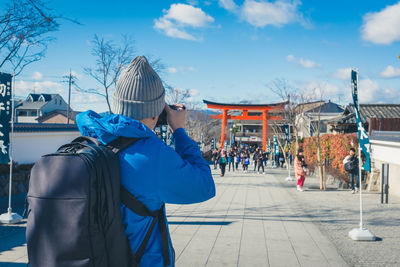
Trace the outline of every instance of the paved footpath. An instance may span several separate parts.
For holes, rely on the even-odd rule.
[[[272,175],[260,175],[248,173],[237,172],[227,174],[224,178],[214,174],[217,187],[217,194],[215,198],[204,203],[184,206],[180,205],[169,205],[168,210],[171,234],[175,246],[177,266],[348,266],[329,239],[324,236],[308,216],[294,208],[295,200],[292,195],[297,193],[293,188],[287,189]],[[268,172],[280,172],[276,170],[268,170]]]
[[[308,178],[306,182],[306,192],[296,192],[294,182],[285,182],[286,172],[279,169],[267,169],[267,175],[239,172],[229,173],[224,177],[219,177],[218,172],[213,170],[217,189],[216,197],[206,202],[190,205],[166,205],[171,234],[176,253],[176,266],[296,266],[400,266],[399,238],[400,234],[400,200],[391,198],[392,205],[379,205],[379,194],[365,194],[366,219],[368,228],[379,236],[379,242],[354,242],[347,237],[347,232],[358,225],[358,197],[345,190],[329,190],[324,192],[314,189],[317,183],[316,179]],[[24,233],[25,224],[10,226],[0,226],[0,266],[26,266],[26,251]]]

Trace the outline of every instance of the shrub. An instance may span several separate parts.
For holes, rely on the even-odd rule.
[[[344,166],[342,162],[351,147],[358,147],[358,139],[356,134],[327,134],[320,137],[321,161],[324,162],[328,160],[327,172],[337,178],[348,183],[349,179],[347,172],[344,170]],[[304,139],[303,148],[305,157],[308,164],[310,168],[315,169],[317,164],[317,156],[316,141],[316,137],[308,137]]]

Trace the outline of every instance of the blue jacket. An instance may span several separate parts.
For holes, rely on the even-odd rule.
[[[175,141],[175,150],[169,147],[156,136],[151,129],[138,121],[122,115],[107,115],[103,117],[90,110],[77,115],[77,125],[82,135],[95,137],[105,144],[120,136],[142,138],[119,154],[121,178],[121,182],[126,188],[152,211],[158,210],[164,203],[183,204],[189,204],[205,201],[215,196],[215,187],[209,166],[202,156],[197,144],[189,138],[184,129],[177,129],[173,134]],[[129,210],[125,205],[121,204],[121,211],[124,225],[132,250],[136,252],[153,219],[146,217],[142,217]],[[141,261],[140,266],[163,266],[162,250],[160,232],[157,224]],[[170,237],[169,238],[170,259],[172,264],[174,255]]]

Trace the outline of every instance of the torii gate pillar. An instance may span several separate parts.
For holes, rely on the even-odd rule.
[[[221,148],[224,148],[225,136],[225,130],[227,126],[228,117],[227,114],[228,116],[228,111],[227,109],[223,109],[222,112],[222,122],[221,137],[220,142]]]
[[[263,110],[262,114],[263,130],[263,151],[266,151],[266,147],[268,134],[268,118],[267,116],[268,110]]]

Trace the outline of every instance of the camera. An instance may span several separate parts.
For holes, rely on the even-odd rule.
[[[161,114],[160,114],[157,122],[155,127],[160,127],[161,125],[165,125],[169,124],[167,122],[167,114],[165,108],[164,109]],[[173,105],[169,105],[170,108],[174,110],[177,110],[177,107]]]

